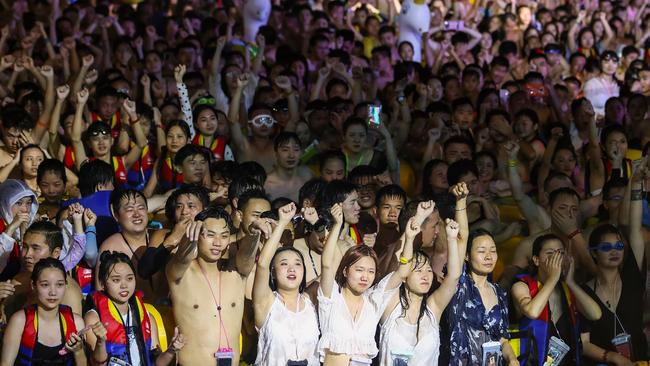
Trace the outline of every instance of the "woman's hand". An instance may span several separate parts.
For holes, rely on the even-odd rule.
[[[446,233],[448,240],[450,239],[457,240],[458,238],[460,228],[459,224],[455,221],[449,218],[445,220],[446,224]]]
[[[83,212],[83,219],[85,227],[95,226],[97,218],[96,214],[89,208],[86,208]]]
[[[185,345],[185,339],[183,335],[180,331],[178,327],[175,327],[174,334],[169,346],[168,351],[172,353],[176,353],[182,349]]]
[[[82,350],[83,345],[83,341],[81,337],[75,332],[70,335],[70,337],[65,344],[65,348],[67,352],[71,353],[75,353],[81,350]]]
[[[413,240],[421,231],[421,226],[420,221],[416,218],[418,217],[412,217],[408,222],[406,227],[405,230],[405,235],[407,240]]]

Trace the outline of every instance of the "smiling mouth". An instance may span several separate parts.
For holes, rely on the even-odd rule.
[[[143,223],[143,219],[136,219],[131,222],[134,224],[138,225],[142,223]]]
[[[287,279],[292,280],[292,281],[297,279],[297,276],[295,275],[289,275],[288,274]]]

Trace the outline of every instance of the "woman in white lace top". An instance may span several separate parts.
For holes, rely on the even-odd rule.
[[[381,316],[393,294],[408,275],[413,253],[413,238],[406,237],[400,257],[400,268],[395,272],[388,275],[375,286],[377,261],[377,257],[372,248],[362,245],[352,247],[340,258],[337,246],[343,223],[343,214],[341,204],[335,204],[330,211],[334,219],[334,224],[326,243],[321,257],[322,269],[320,286],[318,292],[319,318],[322,335],[318,347],[319,354],[322,362],[329,366],[349,366],[370,365],[378,352],[374,336]]]

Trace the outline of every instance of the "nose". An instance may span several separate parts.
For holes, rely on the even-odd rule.
[[[122,289],[126,289],[127,287],[127,283],[124,281],[123,280],[120,284],[120,288]]]

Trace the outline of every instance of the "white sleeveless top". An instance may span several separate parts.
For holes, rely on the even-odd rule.
[[[393,353],[402,354],[408,353],[412,355],[408,361],[408,366],[429,366],[438,364],[439,348],[440,344],[439,325],[433,314],[427,305],[426,312],[420,320],[419,337],[419,341],[417,338],[417,325],[408,323],[406,318],[402,317],[403,308],[400,301],[397,305],[388,318],[381,327],[380,340],[380,366],[393,366]],[[419,304],[413,304],[410,306],[419,306]]]
[[[364,302],[355,322],[350,313],[338,283],[334,282],[330,298],[325,297],[320,286],[318,290],[319,311],[319,318],[322,334],[318,347],[320,357],[323,362],[327,350],[333,353],[344,354],[352,357],[373,358],[379,353],[375,340],[376,329],[382,315],[392,295],[396,292],[398,288],[385,292],[388,281],[393,273],[389,273],[378,284],[365,291],[363,295]]]
[[[304,304],[303,309],[298,312],[289,311],[283,303],[279,295],[275,292],[275,298],[268,315],[259,331],[258,350],[255,365],[260,366],[267,366],[286,365],[288,360],[307,360],[309,366],[319,366],[317,351],[319,332],[316,310],[307,296],[301,294]]]

